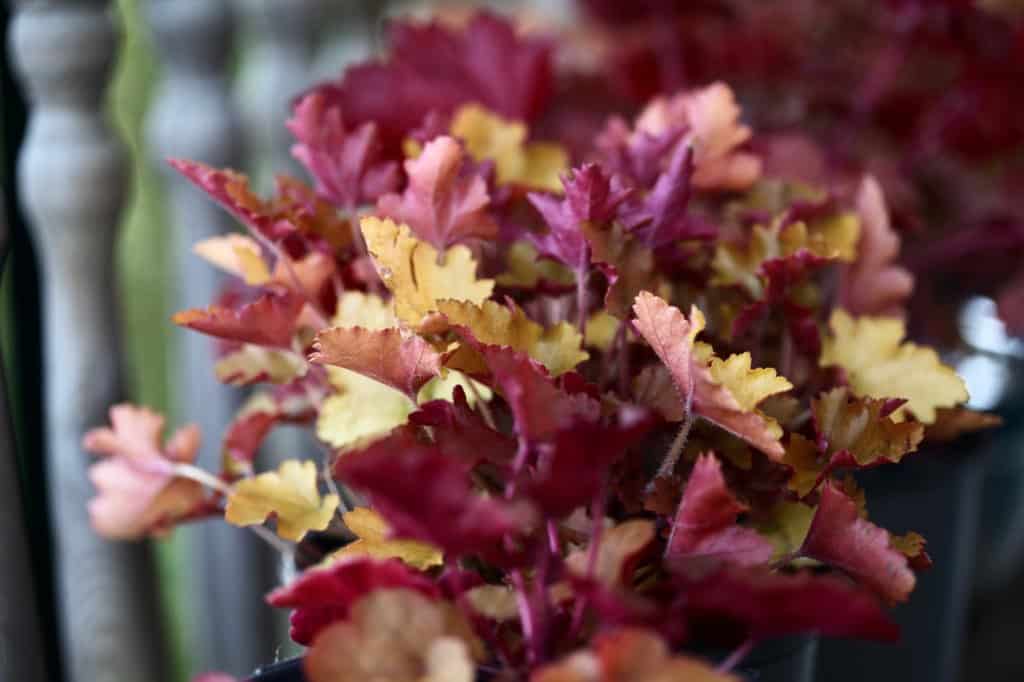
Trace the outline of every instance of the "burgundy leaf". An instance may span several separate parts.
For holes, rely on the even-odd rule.
[[[507,564],[516,559],[519,549],[516,544],[531,525],[534,515],[528,505],[486,498],[472,489],[465,464],[444,454],[439,448],[407,442],[397,448],[391,439],[384,439],[361,451],[346,454],[335,464],[335,473],[339,479],[368,495],[374,507],[387,521],[395,537],[418,540],[438,546],[450,556],[478,555],[496,564]]]
[[[469,406],[465,392],[461,386],[455,386],[452,401],[436,400],[422,404],[417,412],[410,415],[409,420],[412,424],[431,427],[434,442],[441,451],[450,456],[467,458],[474,465],[484,460],[505,468],[512,460],[516,450],[515,440],[489,427],[478,413]]]
[[[630,195],[630,190],[623,187],[618,179],[610,176],[597,164],[589,163],[572,170],[561,179],[566,193],[562,200],[546,194],[534,193],[527,195],[530,201],[543,217],[549,228],[548,232],[542,235],[531,235],[531,240],[540,253],[561,262],[579,274],[590,265],[589,248],[584,230],[585,225],[601,226],[610,222],[614,218],[619,205]]]
[[[800,553],[841,569],[874,591],[890,603],[906,601],[917,580],[904,555],[892,547],[889,533],[859,516],[856,503],[829,481],[821,487],[821,500]]]
[[[322,93],[313,92],[298,101],[286,125],[298,141],[292,148],[292,155],[304,165],[316,181],[318,193],[337,205],[351,209],[362,203],[375,200],[379,196],[396,188],[399,181],[399,170],[396,162],[382,160],[376,124],[367,121],[351,131],[346,130],[340,107],[330,104]]]
[[[495,384],[511,408],[519,435],[529,441],[545,440],[553,436],[574,417],[589,417],[595,420],[600,408],[600,404],[585,393],[566,393],[556,385],[544,367],[523,354],[506,347],[490,346],[479,346],[485,360],[493,375]]]
[[[366,558],[356,558],[338,562],[326,567],[308,570],[291,583],[275,590],[267,596],[267,603],[279,608],[292,608],[290,637],[297,643],[309,646],[320,631],[333,623],[347,618],[352,605],[362,597],[375,590],[393,588],[411,589],[429,597],[436,598],[440,595],[438,588],[429,578],[409,568],[399,560],[381,560]]]
[[[578,507],[585,505],[598,494],[611,466],[621,458],[648,433],[654,423],[651,413],[644,409],[628,405],[619,408],[609,421],[602,423],[586,418],[576,418],[567,426],[559,430],[551,442],[539,447],[539,462],[524,486],[524,494],[549,516],[558,517],[566,516]]]
[[[724,569],[695,580],[686,580],[685,608],[690,614],[724,617],[745,627],[750,637],[758,640],[801,633],[816,633],[824,636],[856,638],[883,641],[893,641],[899,638],[899,627],[889,620],[877,599],[871,594],[835,577],[814,575],[809,573],[783,574],[734,567]]]
[[[773,553],[773,545],[754,530],[737,525],[737,517],[748,509],[737,500],[725,484],[720,463],[712,454],[699,456],[689,479],[675,517],[665,558],[673,561],[700,562],[722,562],[741,565],[754,565],[767,564]]]

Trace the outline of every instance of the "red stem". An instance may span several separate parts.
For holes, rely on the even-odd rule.
[[[599,546],[603,535],[604,515],[608,494],[608,479],[605,475],[598,495],[593,499],[591,508],[592,526],[590,543],[588,548],[586,574],[588,580],[593,579],[599,553]],[[587,605],[586,596],[577,600],[575,605],[570,630],[570,640],[576,636],[580,630]]]
[[[729,673],[739,665],[749,654],[755,645],[755,639],[748,637],[745,641],[717,666],[716,671],[720,673]]]

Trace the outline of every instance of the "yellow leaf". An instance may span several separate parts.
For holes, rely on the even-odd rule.
[[[783,501],[775,506],[769,513],[767,517],[756,524],[757,530],[768,540],[772,543],[775,549],[773,560],[792,553],[799,549],[803,543],[809,531],[816,509],[803,503]]]
[[[231,524],[242,526],[262,524],[270,514],[277,514],[277,534],[286,540],[299,541],[309,531],[326,529],[339,503],[339,497],[333,494],[321,497],[317,485],[318,474],[316,465],[312,461],[285,460],[275,472],[268,472],[239,482],[228,497],[225,518]]]
[[[568,287],[574,285],[575,281],[571,271],[552,259],[540,258],[536,249],[527,241],[516,241],[508,249],[506,253],[506,271],[496,277],[496,281],[499,285],[512,288],[533,288],[543,281]]]
[[[736,399],[743,411],[750,411],[769,396],[790,390],[794,387],[785,377],[779,376],[774,368],[751,368],[751,356],[749,352],[732,355],[724,361],[716,357],[712,357],[710,363],[711,374],[715,381],[725,386]]]
[[[241,278],[250,286],[260,286],[271,280],[271,274],[257,242],[249,237],[238,234],[228,234],[208,238],[197,242],[193,247],[193,252],[222,269]]]
[[[515,592],[509,586],[485,584],[468,590],[464,595],[474,611],[497,622],[503,622],[515,619],[519,615]]]
[[[821,258],[850,262],[856,258],[860,226],[856,215],[852,213],[839,213],[809,222],[795,222],[783,225],[782,219],[776,219],[769,228],[757,224],[751,229],[747,242],[738,244],[724,241],[718,244],[712,263],[713,276],[711,282],[715,286],[741,286],[755,299],[763,298],[764,286],[761,274],[761,267],[765,261],[790,256],[804,249]]]
[[[559,175],[568,169],[568,154],[558,145],[546,143],[527,143],[528,129],[522,122],[507,120],[477,104],[467,104],[460,108],[453,117],[450,129],[452,135],[462,139],[470,155],[478,161],[494,160],[498,184],[516,183],[531,188],[561,193],[562,187]]]
[[[432,246],[413,237],[408,227],[396,225],[393,221],[370,216],[362,218],[361,225],[364,237],[381,279],[394,295],[395,312],[399,320],[411,326],[418,326],[427,315],[437,310],[437,301],[444,299],[467,301],[478,304],[489,298],[493,290],[494,280],[476,278],[477,264],[468,248],[459,244],[440,254]]]
[[[262,381],[279,384],[288,382],[307,373],[307,363],[303,357],[293,352],[268,348],[251,344],[244,344],[241,349],[223,356],[215,365],[215,372],[219,381],[230,384],[241,385]]]
[[[585,326],[585,342],[587,346],[606,352],[610,350],[623,322],[606,311],[598,311],[590,316]]]
[[[464,391],[468,405],[472,408],[476,403],[476,398],[478,394],[485,402],[489,402],[493,396],[493,392],[487,385],[469,378],[460,371],[448,369],[440,376],[436,377],[422,387],[417,396],[417,403],[421,404],[435,400],[442,400],[453,402],[455,388],[461,386]]]
[[[335,448],[348,448],[385,435],[396,427],[406,423],[408,416],[414,409],[413,403],[401,392],[377,381],[346,369],[328,367],[331,382],[340,392],[330,396],[323,402],[317,418],[316,430],[318,438]]]
[[[442,551],[429,544],[411,540],[389,540],[390,528],[380,515],[368,508],[360,507],[343,514],[344,524],[359,538],[329,556],[327,561],[334,561],[351,557],[366,556],[383,559],[388,558],[396,558],[413,567],[422,570],[441,565],[443,561]]]
[[[582,337],[572,324],[562,322],[546,329],[526,316],[519,307],[507,307],[489,299],[481,306],[459,301],[440,301],[437,307],[451,325],[466,327],[478,341],[485,344],[508,346],[518,351],[526,353],[543,364],[554,377],[574,368],[590,356],[582,347]],[[475,355],[469,348],[460,349],[454,364],[449,364],[465,371],[478,370]]]
[[[967,400],[968,394],[964,383],[954,370],[943,364],[933,349],[902,341],[905,335],[904,322],[895,318],[871,317],[854,318],[838,308],[830,319],[831,334],[824,339],[819,363],[822,367],[835,365],[844,369],[851,388],[856,395],[877,398],[901,398],[908,401],[892,415],[895,421],[902,421],[910,413],[926,424],[935,422],[937,408],[954,406]]]
[[[846,450],[851,454],[859,465],[866,466],[881,461],[899,462],[905,454],[915,451],[924,436],[924,425],[917,422],[896,422],[889,416],[881,416],[886,401],[867,398],[861,399],[853,398],[844,386],[822,394],[811,402],[816,428],[826,438],[828,454]]]
[[[828,463],[828,458],[820,455],[814,442],[797,433],[792,433],[790,437],[782,462],[792,468],[793,472],[788,483],[789,489],[795,492],[802,498],[809,494],[814,488],[818,480]]]
[[[345,291],[340,295],[336,308],[335,314],[331,321],[331,326],[352,327],[362,327],[369,330],[383,330],[389,328],[397,327],[399,323],[390,304],[375,294],[356,291]]]

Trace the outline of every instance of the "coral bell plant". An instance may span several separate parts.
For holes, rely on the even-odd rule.
[[[551,40],[521,34],[505,20],[483,13],[460,25],[395,23],[387,59],[361,65],[298,99],[288,126],[313,185],[282,176],[271,199],[255,196],[243,175],[182,160],[171,164],[236,218],[247,232],[206,239],[194,250],[236,280],[210,308],[177,313],[174,322],[218,339],[217,377],[230,385],[259,385],[223,435],[219,473],[194,465],[200,434],[189,426],[162,442],[163,417],[125,404],[111,409],[111,425],[86,435],[97,494],[89,509],[97,531],[112,538],[138,538],[212,515],[255,530],[282,551],[308,558],[312,537],[331,550],[267,600],[292,612],[292,638],[307,647],[304,670],[311,682],[375,680],[469,682],[481,671],[507,680],[728,680],[751,647],[764,640],[799,633],[890,640],[899,636],[884,609],[911,596],[917,571],[929,565],[922,536],[896,535],[873,524],[852,472],[901,461],[927,438],[985,426],[987,417],[964,409],[965,384],[931,349],[906,341],[900,312],[913,280],[894,260],[899,248],[879,182],[865,176],[852,199],[767,175],[729,86],[716,83],[654,98],[632,120],[613,115],[585,146],[545,135],[594,112],[568,95]],[[311,425],[324,450],[259,472],[254,457],[269,432],[282,423]],[[701,653],[731,650],[716,666]]]

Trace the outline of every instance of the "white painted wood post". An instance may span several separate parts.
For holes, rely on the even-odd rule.
[[[234,16],[225,0],[148,0],[148,14],[163,72],[147,122],[147,138],[153,160],[162,168],[171,235],[172,281],[175,308],[204,307],[213,301],[223,281],[214,268],[191,253],[192,245],[200,239],[236,228],[232,219],[195,187],[178,176],[163,161],[168,157],[181,157],[219,166],[237,166],[241,156],[241,126],[233,103],[228,70],[235,30]],[[273,585],[273,559],[253,535],[214,521],[195,528],[184,529],[190,553],[189,647],[189,653],[201,670],[220,670],[239,675],[249,674],[257,664],[273,660],[275,645],[271,611],[262,598]],[[215,471],[219,466],[221,436],[243,396],[239,390],[219,384],[214,375],[214,341],[192,331],[178,330],[174,335],[172,387],[179,421],[194,421],[202,427],[204,439],[199,462]]]
[[[154,570],[148,543],[110,543],[99,538],[90,528],[85,505],[94,492],[85,475],[89,460],[80,443],[84,430],[106,421],[107,407],[119,398],[119,361],[114,283],[114,243],[126,189],[122,149],[104,119],[103,100],[118,42],[107,0],[21,0],[10,31],[10,50],[26,89],[31,108],[27,134],[19,162],[19,190],[41,262],[44,297],[46,448],[48,483],[54,534],[64,666],[68,680],[89,682],[160,681],[167,666],[162,654]]]

